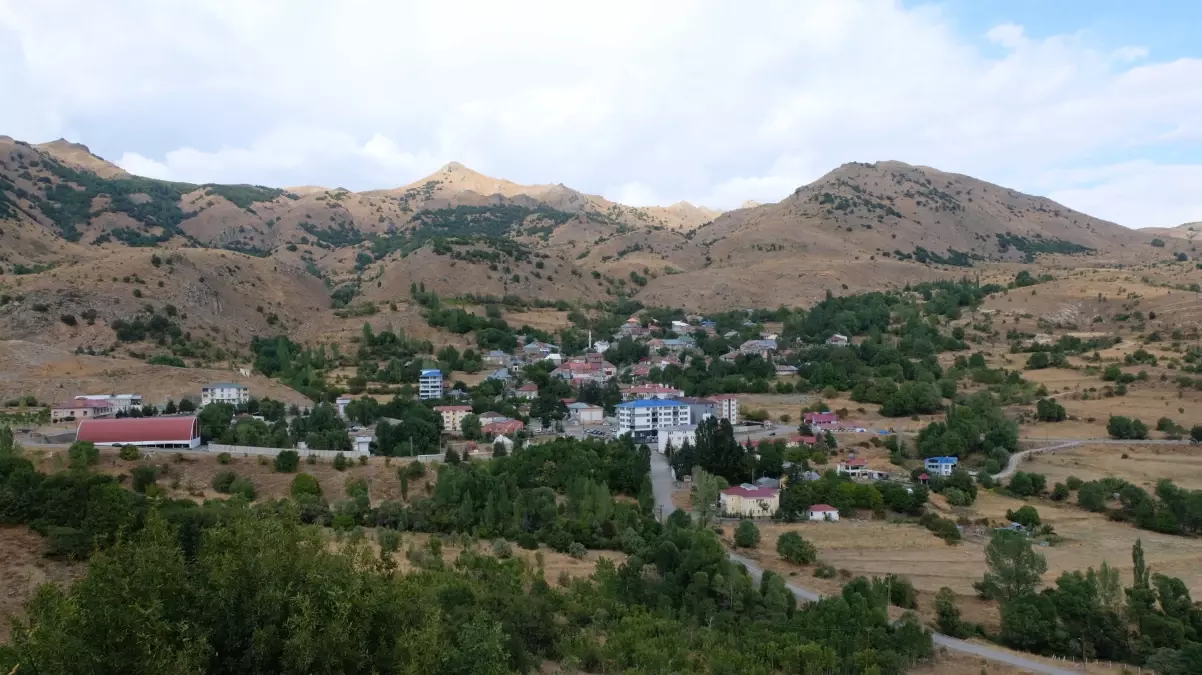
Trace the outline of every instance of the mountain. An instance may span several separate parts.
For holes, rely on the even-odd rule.
[[[558,184],[525,185],[484,175],[456,162],[399,188],[361,192],[314,186],[288,188],[168,182],[134,176],[92,154],[85,146],[61,140],[36,146],[0,136],[0,279],[33,272],[21,281],[30,296],[46,292],[44,306],[74,308],[50,292],[124,295],[113,279],[150,276],[150,257],[177,253],[198,269],[226,263],[287,294],[259,312],[256,292],[232,285],[215,290],[222,307],[242,308],[232,313],[198,309],[190,315],[231,327],[235,336],[266,329],[265,316],[275,313],[278,327],[304,323],[306,335],[320,334],[320,314],[350,303],[405,301],[411,283],[445,295],[515,295],[543,300],[602,300],[628,294],[646,304],[706,309],[806,304],[826,294],[900,286],[910,282],[979,272],[992,266],[1038,262],[1065,266],[1150,260],[1175,250],[1149,247],[1155,233],[1130,230],[1052,202],[966,176],[895,162],[845,164],[775,204],[752,204],[724,213],[683,202],[663,207],[629,207]],[[161,296],[183,302],[198,278],[165,278]],[[50,327],[23,314],[6,336],[21,339]],[[110,311],[130,311],[126,297]]]
[[[1202,239],[1202,221],[1185,223],[1172,228],[1142,228],[1140,232],[1148,235],[1162,237],[1172,237],[1192,241],[1198,240]]]

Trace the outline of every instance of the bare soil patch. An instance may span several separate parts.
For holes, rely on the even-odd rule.
[[[83,574],[86,568],[85,564],[45,558],[43,554],[45,547],[42,537],[28,528],[21,526],[0,526],[0,644],[8,643],[13,618],[22,614],[26,603],[43,583],[53,583],[64,587],[68,586]]]

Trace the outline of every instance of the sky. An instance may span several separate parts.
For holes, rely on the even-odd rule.
[[[1202,46],[1202,3],[1190,1],[1042,0],[830,0],[492,1],[160,0],[0,0],[0,133],[35,143],[66,137],[136,174],[171,180],[371,189],[406,185],[454,159],[482,173],[523,183],[558,183],[636,206],[684,201],[720,208],[777,200],[847,161],[897,160],[965,174],[1056,200],[1073,208],[1132,227],[1169,226],[1202,219]]]

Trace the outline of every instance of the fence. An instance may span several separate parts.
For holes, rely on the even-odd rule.
[[[206,452],[215,454],[225,452],[231,455],[258,455],[274,457],[286,448],[272,448],[215,444],[210,444],[201,448]],[[291,449],[296,451],[300,457],[315,456],[319,458],[333,459],[336,455],[341,454],[349,458],[368,455],[368,451],[351,451],[345,452],[329,450],[297,449]]]

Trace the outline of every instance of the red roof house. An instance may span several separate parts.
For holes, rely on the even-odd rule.
[[[129,445],[163,447],[185,447],[194,448],[200,446],[200,433],[197,418],[193,416],[184,417],[163,417],[108,419],[90,419],[82,421],[79,425],[76,440],[93,442],[97,445],[120,446]]]
[[[522,430],[526,426],[519,420],[508,419],[508,420],[487,424],[482,427],[482,432],[488,436],[503,435],[507,436]]]
[[[838,422],[839,418],[837,414],[832,412],[808,412],[803,415],[803,421],[807,424],[829,424]]]

